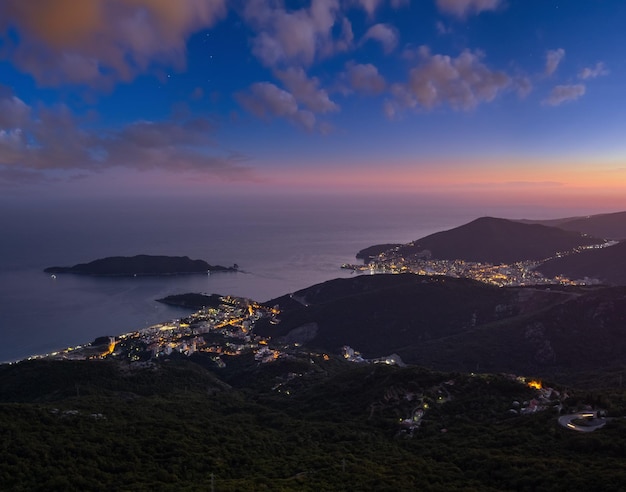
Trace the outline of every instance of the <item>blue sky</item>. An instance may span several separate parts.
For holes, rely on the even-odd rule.
[[[626,145],[623,140],[626,72],[624,62],[626,3],[618,0],[319,0],[308,1],[144,0],[4,0],[0,6],[0,188],[5,196],[25,198],[57,194],[114,196],[167,189],[172,194],[279,192],[287,188],[307,191],[437,193],[498,200],[589,201],[596,206],[626,208]]]

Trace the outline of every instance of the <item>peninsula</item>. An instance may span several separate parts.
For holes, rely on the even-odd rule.
[[[218,265],[211,265],[203,260],[193,260],[186,256],[162,256],[138,255],[130,257],[117,256],[98,259],[88,263],[79,264],[69,267],[60,267],[56,266],[47,268],[43,271],[52,274],[71,273],[75,274],[99,276],[128,276],[169,275],[199,273],[237,271],[238,267],[235,263],[231,268]]]

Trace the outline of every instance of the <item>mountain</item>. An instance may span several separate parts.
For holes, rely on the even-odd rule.
[[[552,259],[538,266],[537,270],[549,278],[558,275],[562,275],[572,279],[596,279],[603,283],[617,285],[626,285],[626,242],[621,242],[615,245],[602,248],[584,250],[578,253]]]
[[[553,256],[558,252],[569,251],[576,247],[601,243],[602,240],[573,231],[566,231],[559,228],[546,226],[539,224],[526,224],[501,218],[483,217],[456,228],[433,234],[397,248],[395,254],[405,257],[416,254],[424,254],[431,259],[461,260],[496,264],[517,262],[527,260],[541,260]]]
[[[280,305],[280,324],[260,323],[254,331],[278,342],[303,343],[314,349],[337,353],[345,344],[359,351],[367,358],[384,357],[396,352],[405,363],[424,365],[438,370],[507,372],[552,377],[559,376],[561,381],[575,382],[587,378],[590,371],[621,370],[626,349],[626,287],[523,287],[501,288],[465,279],[421,276],[407,274],[365,276],[329,281],[268,302]]]
[[[70,273],[87,275],[118,276],[147,275],[162,275],[196,273],[206,273],[210,271],[237,271],[236,266],[231,267],[213,266],[202,260],[192,260],[186,256],[160,256],[139,255],[131,257],[109,257],[95,260],[89,263],[75,265],[71,267],[47,267],[44,272],[53,274],[62,273]]]
[[[359,251],[356,255],[356,258],[364,260],[367,263],[380,254],[391,249],[396,248],[403,246],[403,244],[397,243],[390,243],[386,244],[382,244],[371,246]]]
[[[621,240],[626,239],[626,211],[613,213],[592,215],[583,217],[577,217],[539,221],[524,220],[519,222],[530,224],[539,224],[558,227],[565,230],[581,232],[592,236],[615,240]]]

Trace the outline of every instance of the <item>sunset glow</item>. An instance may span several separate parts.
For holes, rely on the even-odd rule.
[[[5,200],[61,195],[178,194],[213,192],[229,195],[293,191],[335,193],[423,193],[490,201],[560,203],[587,200],[592,208],[626,208],[626,151],[624,146],[621,47],[625,35],[619,21],[626,12],[623,2],[492,1],[365,1],[313,0],[309,2],[256,1],[235,6],[221,0],[168,2],[88,0],[77,10],[63,0],[54,0],[39,8],[27,7],[20,0],[10,0],[0,5],[0,35],[4,43],[0,100],[0,182]],[[580,45],[581,31],[589,42]]]

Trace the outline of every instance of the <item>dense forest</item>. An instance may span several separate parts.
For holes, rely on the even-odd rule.
[[[610,418],[605,427],[592,433],[578,433],[558,426],[555,407],[525,416],[511,411],[511,405],[533,397],[533,389],[508,376],[434,372],[416,367],[403,368],[349,363],[333,357],[315,359],[314,370],[298,372],[309,366],[295,359],[260,366],[243,360],[221,371],[210,369],[201,358],[175,359],[135,366],[115,361],[33,361],[0,367],[0,431],[4,437],[0,445],[0,481],[3,490],[306,490],[541,490],[621,490],[626,477],[622,462],[626,447],[626,392],[620,389],[591,392],[560,388],[568,394],[563,411],[589,405],[606,409]],[[399,423],[417,402],[426,408],[421,425],[408,434]]]

